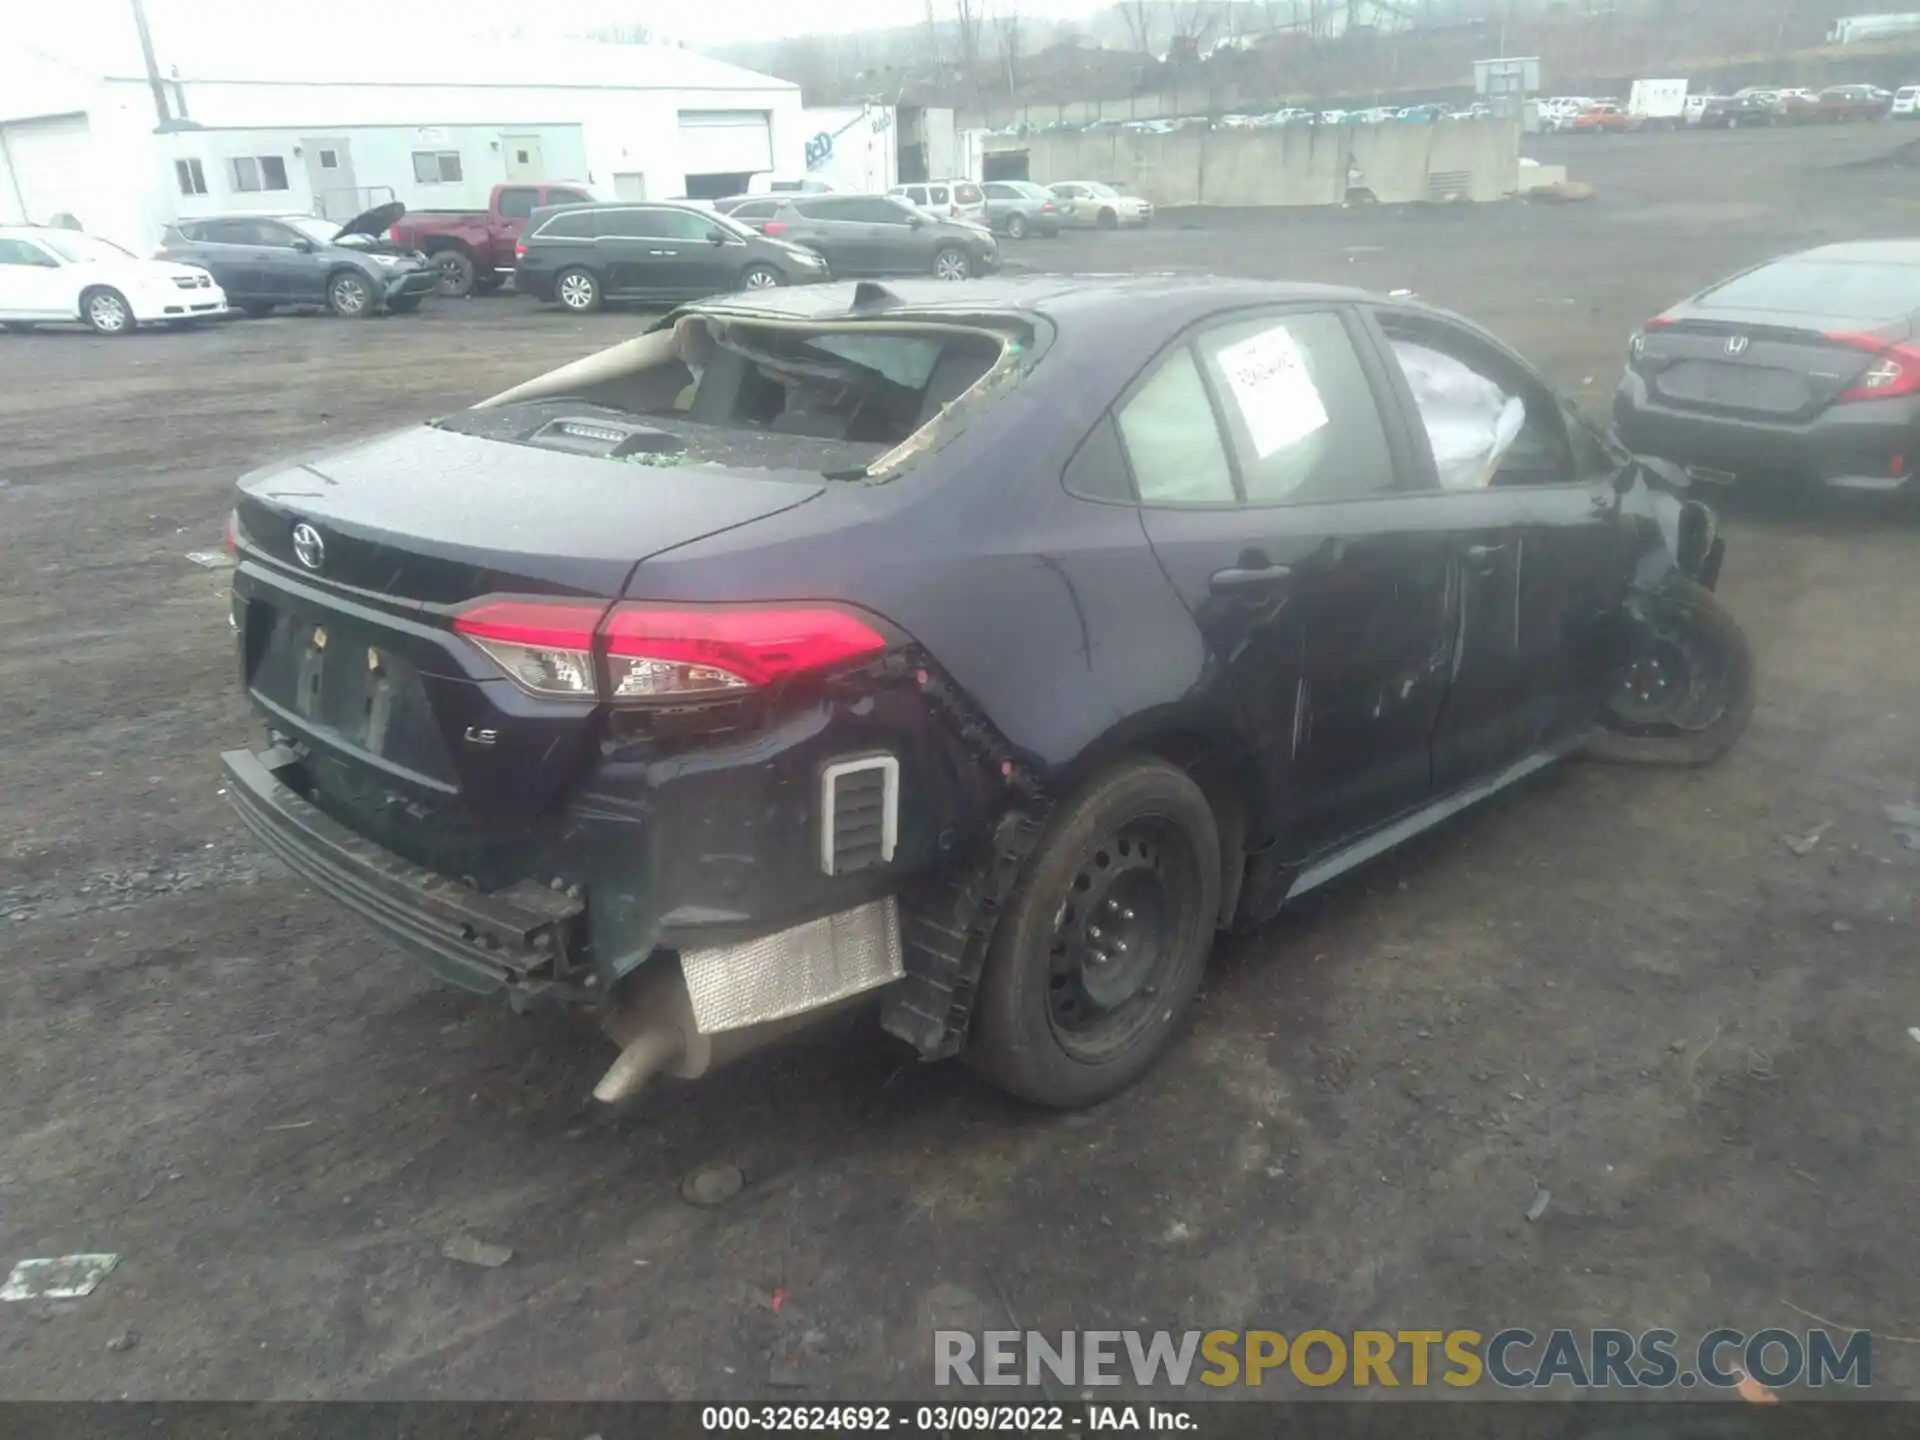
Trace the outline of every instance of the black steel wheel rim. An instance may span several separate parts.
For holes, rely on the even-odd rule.
[[[1061,1049],[1083,1063],[1101,1063],[1123,1052],[1149,1029],[1182,963],[1180,949],[1200,887],[1190,845],[1181,828],[1163,816],[1137,817],[1096,841],[1084,852],[1057,909],[1049,947],[1047,1015]]]

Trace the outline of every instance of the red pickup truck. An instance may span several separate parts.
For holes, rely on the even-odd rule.
[[[495,290],[511,278],[515,267],[515,246],[533,209],[544,206],[590,201],[594,198],[582,184],[509,182],[494,186],[486,211],[410,211],[389,230],[390,239],[397,245],[424,252],[435,268],[440,295],[459,297]]]

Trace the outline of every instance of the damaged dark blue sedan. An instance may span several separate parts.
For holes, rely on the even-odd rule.
[[[1290,900],[1567,754],[1701,764],[1735,742],[1754,704],[1747,642],[1712,594],[1725,546],[1676,471],[1622,453],[1494,338],[1440,311],[1339,289],[1184,277],[1053,278],[765,290],[686,306],[643,334],[438,422],[244,480],[232,524],[239,668],[268,740],[223,758],[230,796],[264,846],[458,986],[595,1010],[621,1048],[596,1093],[617,1100],[659,1071],[687,1077],[843,1005],[876,1000],[881,1025],[929,1059],[960,1054],[1008,1091],[1054,1106],[1093,1103],[1140,1076],[1177,1033],[1219,930],[1259,925]]]

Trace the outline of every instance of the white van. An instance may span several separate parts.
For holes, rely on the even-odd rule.
[[[915,207],[941,218],[961,220],[983,226],[987,223],[985,196],[979,185],[965,179],[894,185],[887,193],[906,200]]]

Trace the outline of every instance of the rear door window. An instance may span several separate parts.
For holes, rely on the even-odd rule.
[[[537,207],[538,191],[531,187],[514,187],[500,190],[497,201],[497,212],[501,217],[525,219]]]
[[[590,240],[598,234],[599,213],[590,209],[563,213],[552,217],[543,223],[538,233],[539,239]]]
[[[1139,500],[1148,505],[1232,505],[1237,499],[1235,483],[1215,411],[1191,347],[1184,344],[1165,358],[1151,377],[1124,402],[1115,416]]]
[[[959,184],[954,187],[954,197],[956,202],[963,205],[975,205],[981,203],[985,197],[979,187],[971,184]]]
[[[547,203],[551,205],[582,203],[590,201],[592,197],[582,192],[573,190],[556,188],[549,190]]]
[[[944,205],[949,203],[949,191],[947,186],[929,186],[926,192],[929,202],[935,205]]]

